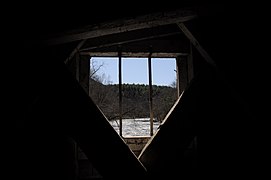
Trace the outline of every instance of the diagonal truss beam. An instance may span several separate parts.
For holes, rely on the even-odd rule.
[[[79,42],[77,46],[70,54],[65,60],[64,63],[65,61],[65,65],[66,64],[74,57],[77,52],[79,52],[79,49],[85,44],[86,40],[83,40]]]
[[[217,68],[216,64],[209,54],[207,52],[200,44],[197,40],[184,24],[182,22],[178,22],[177,24],[178,26],[190,41],[202,56],[206,61],[206,62],[210,64],[214,67]]]

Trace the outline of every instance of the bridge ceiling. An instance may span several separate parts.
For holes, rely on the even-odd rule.
[[[188,1],[184,0],[177,4],[175,3],[161,4],[157,3],[150,7],[137,4],[127,7],[123,6],[110,9],[104,9],[104,6],[97,5],[92,7],[82,4],[75,4],[66,8],[56,7],[52,8],[46,12],[46,16],[41,17],[39,22],[33,22],[31,17],[27,22],[32,27],[27,33],[31,34],[27,39],[27,43],[40,43],[47,46],[61,46],[65,45],[75,47],[83,54],[92,56],[95,55],[111,56],[121,49],[122,52],[128,56],[143,56],[150,51],[157,56],[175,56],[189,53],[190,42],[175,23],[184,22],[193,30],[194,26],[191,22],[195,22],[206,17],[213,17],[218,13],[223,10],[221,4],[213,4],[206,2]],[[37,16],[43,14],[43,10],[35,12]],[[80,47],[76,46],[81,43]]]

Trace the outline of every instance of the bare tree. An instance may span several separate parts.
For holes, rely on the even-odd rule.
[[[100,64],[97,63],[97,61],[91,60],[90,63],[91,61],[90,70],[90,74],[89,78],[95,79],[98,78],[97,72],[104,66],[104,63]]]
[[[173,88],[176,88],[177,86],[176,80],[174,80],[169,86]]]

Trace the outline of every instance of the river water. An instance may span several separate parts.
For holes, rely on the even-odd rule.
[[[149,118],[137,118],[135,119],[123,119],[122,122],[122,133],[123,137],[134,136],[150,136],[150,122]],[[110,121],[110,123],[117,132],[119,133],[119,120],[114,120]],[[153,121],[153,133],[155,133],[160,124],[160,122]]]

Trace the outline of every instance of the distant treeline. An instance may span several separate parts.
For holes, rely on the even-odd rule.
[[[149,108],[149,86],[142,84],[123,84],[122,89],[122,114],[123,118],[136,118],[149,117],[150,113]],[[94,80],[90,80],[90,95],[93,100],[103,112],[109,120],[118,119],[119,117],[119,87],[117,84],[113,84],[105,85]],[[177,98],[177,93],[175,87],[165,86],[161,86],[153,85],[153,108],[154,116],[157,120],[162,121],[168,112],[175,102]]]

